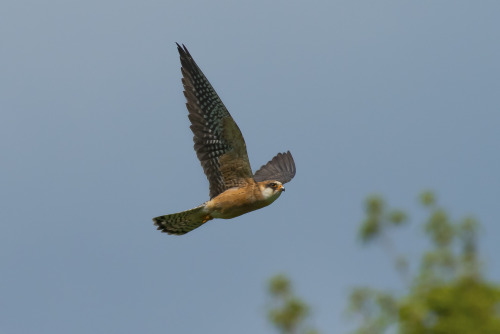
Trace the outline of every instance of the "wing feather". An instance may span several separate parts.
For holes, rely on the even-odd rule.
[[[257,182],[269,180],[275,180],[280,182],[284,184],[290,181],[294,177],[296,173],[296,169],[294,161],[291,154],[288,150],[286,153],[280,153],[276,155],[273,159],[263,166],[255,173],[254,178]]]
[[[240,130],[221,100],[184,45],[177,44],[182,66],[181,71],[183,76],[182,81],[184,88],[184,94],[187,101],[186,105],[189,113],[190,127],[194,135],[194,148],[210,184],[210,198],[213,198],[224,191],[230,188],[247,184],[248,180],[252,178],[252,173],[243,136]]]

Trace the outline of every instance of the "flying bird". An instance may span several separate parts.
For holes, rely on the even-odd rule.
[[[294,161],[290,152],[279,153],[253,175],[248,157],[245,142],[240,130],[214,89],[194,60],[185,46],[176,43],[180,55],[182,78],[188,113],[188,117],[191,123],[190,127],[194,135],[194,148],[209,182],[209,190],[210,200],[195,208],[185,211],[153,218],[154,225],[160,230],[169,234],[180,235],[184,234],[215,218],[230,219],[267,206],[275,201],[285,190],[283,184],[287,183],[295,176],[296,170]]]

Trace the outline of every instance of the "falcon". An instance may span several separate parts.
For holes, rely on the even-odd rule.
[[[188,113],[188,117],[191,123],[190,127],[194,135],[194,149],[209,182],[209,190],[210,200],[195,208],[185,211],[153,218],[154,225],[163,232],[175,235],[182,235],[215,218],[230,219],[267,206],[274,202],[285,190],[283,185],[291,180],[295,176],[296,170],[294,161],[290,152],[279,153],[253,175],[248,157],[245,142],[240,130],[214,89],[194,60],[185,46],[176,43],[180,56],[182,80]]]

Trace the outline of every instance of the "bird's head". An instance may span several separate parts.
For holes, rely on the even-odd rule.
[[[282,183],[278,181],[261,181],[263,182],[259,182],[259,185],[264,199],[269,200],[274,200],[278,198],[281,193],[285,191],[285,189]]]

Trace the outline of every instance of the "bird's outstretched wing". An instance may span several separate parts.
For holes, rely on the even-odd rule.
[[[177,45],[182,67],[184,94],[187,100],[186,106],[189,112],[189,118],[191,122],[191,129],[194,135],[194,148],[210,184],[210,199],[230,188],[247,185],[247,180],[252,179],[252,173],[243,136],[241,132],[221,100],[184,45]]]
[[[280,182],[284,184],[288,182],[295,176],[296,170],[294,161],[291,154],[288,150],[286,153],[280,153],[276,155],[273,159],[263,166],[255,173],[254,178],[257,182],[269,180],[275,180]]]

